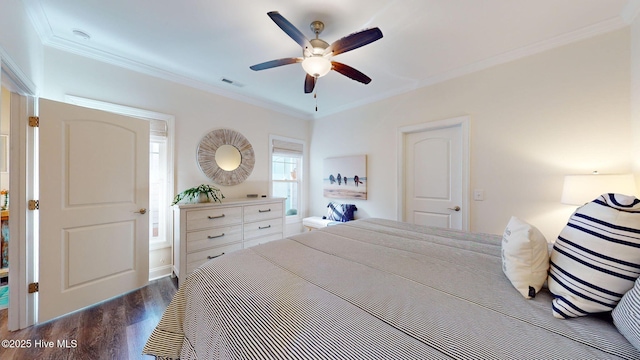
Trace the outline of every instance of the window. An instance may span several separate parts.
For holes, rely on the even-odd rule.
[[[270,140],[272,161],[271,172],[271,195],[275,197],[285,197],[285,213],[288,219],[292,219],[301,217],[302,213],[303,161],[303,156],[304,142],[300,140],[271,136]]]
[[[164,244],[169,240],[167,236],[168,224],[168,205],[170,202],[168,191],[167,167],[168,161],[167,155],[168,151],[167,126],[166,122],[158,120],[150,120],[150,162],[149,181],[150,185],[149,208],[149,224],[150,230],[149,241],[150,245],[159,244]]]

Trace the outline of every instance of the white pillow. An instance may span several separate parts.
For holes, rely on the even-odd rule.
[[[640,278],[635,283],[634,287],[625,294],[612,312],[613,322],[618,329],[633,346],[640,350]]]
[[[551,254],[548,286],[554,297],[552,303],[553,315],[558,318],[567,318],[585,316],[591,313],[612,311],[626,291],[631,289],[640,274],[640,201],[634,197],[617,194],[604,194],[593,201],[582,206],[572,215],[567,224],[558,237]]]
[[[542,287],[547,278],[549,265],[549,258],[547,241],[540,231],[533,226],[513,216],[505,229],[502,240],[502,263],[503,271],[514,287],[527,299],[533,298]]]

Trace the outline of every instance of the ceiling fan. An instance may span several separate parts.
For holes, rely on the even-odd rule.
[[[313,21],[310,25],[311,30],[316,34],[315,39],[309,40],[291,23],[275,10],[267,14],[286,34],[302,47],[302,57],[276,59],[251,66],[250,69],[257,71],[290,64],[301,63],[306,73],[304,87],[304,93],[313,93],[317,79],[327,74],[330,70],[334,70],[341,74],[364,84],[370,83],[372,79],[361,72],[347,65],[331,60],[332,57],[358,48],[378,40],[383,37],[381,30],[377,28],[366,29],[346,36],[330,44],[317,37],[324,30],[324,24],[320,21]]]

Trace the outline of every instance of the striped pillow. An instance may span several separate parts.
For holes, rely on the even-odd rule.
[[[623,336],[635,347],[640,351],[640,279],[637,279],[634,287],[623,296],[619,303],[612,312],[613,322]]]
[[[552,303],[553,315],[558,318],[566,318],[583,316],[593,313],[611,311],[620,300],[624,293],[633,287],[635,280],[640,276],[640,201],[634,197],[617,194],[604,194],[595,200],[579,208],[571,217],[568,223],[560,234],[553,248],[550,259],[550,271],[548,281],[549,290],[555,295]]]

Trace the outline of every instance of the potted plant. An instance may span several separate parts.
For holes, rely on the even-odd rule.
[[[219,188],[206,184],[201,184],[201,185],[187,189],[176,195],[171,205],[175,205],[183,200],[187,200],[199,202],[211,202],[209,201],[220,202],[224,197]]]

